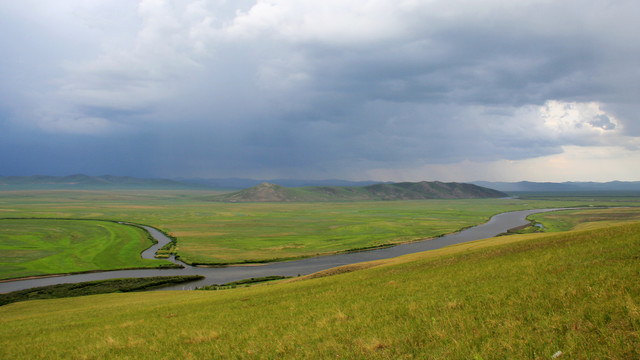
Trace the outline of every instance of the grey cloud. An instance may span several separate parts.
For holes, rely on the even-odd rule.
[[[91,33],[97,43],[83,52],[76,48],[68,54],[52,51],[62,39],[49,40],[26,22],[3,25],[0,30],[15,26],[34,36],[28,47],[17,51],[34,67],[44,61],[48,65],[39,78],[27,76],[24,86],[14,73],[29,73],[16,56],[3,61],[2,74],[12,81],[0,85],[0,94],[13,94],[0,105],[14,113],[19,105],[50,117],[108,121],[124,134],[102,134],[133,152],[146,165],[138,170],[158,175],[174,172],[228,176],[279,172],[278,176],[297,174],[355,174],[369,167],[406,167],[464,161],[516,160],[561,153],[562,146],[599,144],[593,136],[580,133],[553,133],[529,110],[550,100],[604,103],[608,112],[587,120],[589,125],[617,134],[640,134],[637,116],[640,78],[635,60],[640,54],[635,36],[628,32],[636,20],[628,14],[640,11],[638,4],[621,1],[604,10],[598,2],[543,2],[509,3],[490,1],[478,4],[486,10],[456,8],[445,1],[422,3],[410,12],[390,0],[379,9],[394,9],[378,19],[387,33],[365,29],[337,40],[335,29],[349,29],[346,19],[337,17],[335,26],[302,21],[317,14],[304,12],[306,3],[275,2],[290,9],[279,18],[243,18],[243,30],[236,23],[239,13],[248,14],[255,1],[206,3],[168,3],[164,9],[148,8],[144,14],[132,14],[132,6],[120,3],[127,10],[125,31],[110,36],[108,20]],[[84,153],[108,165],[112,163],[98,154],[104,143],[51,132],[32,135],[63,138],[87,149]],[[40,88],[39,97],[15,94],[30,88]],[[21,43],[0,34],[4,48]],[[77,156],[68,159],[87,168],[89,161]],[[128,145],[137,137],[145,139],[139,149]],[[92,19],[98,14],[85,9],[82,19]],[[616,14],[621,16],[615,25],[610,23]]]
[[[600,128],[604,130],[612,130],[616,128],[616,126],[607,115],[597,115],[591,121],[587,122],[592,126]]]

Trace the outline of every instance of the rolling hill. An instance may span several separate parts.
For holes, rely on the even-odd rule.
[[[265,183],[240,191],[214,196],[209,200],[223,202],[304,202],[327,201],[362,201],[385,200],[412,200],[435,199],[492,198],[509,196],[507,194],[491,189],[471,184],[460,183],[424,182],[381,183],[366,186],[354,187],[330,186],[318,186],[294,188],[289,188],[270,183]]]

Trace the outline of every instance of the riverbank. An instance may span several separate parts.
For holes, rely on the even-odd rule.
[[[118,278],[185,275],[202,275],[205,279],[190,283],[186,286],[167,287],[166,289],[192,289],[213,284],[221,284],[249,278],[256,278],[273,275],[286,276],[295,276],[304,275],[339,266],[356,263],[395,257],[402,255],[430,250],[464,242],[492,237],[513,227],[527,223],[526,217],[535,213],[552,211],[557,209],[538,209],[536,210],[524,210],[499,214],[493,217],[486,223],[452,234],[420,242],[415,242],[374,250],[314,257],[294,261],[271,263],[260,266],[206,267],[186,267],[182,269],[168,269],[128,270],[114,271],[107,273],[92,273],[0,283],[0,293],[26,289],[34,287],[66,283],[71,283]],[[171,240],[158,231],[151,233],[159,243],[165,243]]]
[[[145,291],[162,287],[172,284],[179,284],[202,279],[202,276],[194,275],[196,276],[173,276],[163,277],[141,278],[113,279],[79,283],[77,284],[61,284],[27,289],[4,294],[0,294],[0,306],[20,301],[44,299],[51,299],[91,295],[122,292],[128,292]]]
[[[42,218],[107,219],[154,226],[179,239],[177,252],[181,261],[197,264],[223,264],[237,263],[249,259],[262,262],[274,259],[290,259],[357,248],[373,247],[388,243],[401,243],[455,232],[462,228],[484,222],[497,213],[521,209],[602,204],[608,200],[535,201],[511,199],[392,201],[323,203],[298,203],[276,204],[270,203],[228,204],[203,202],[203,192],[177,191],[44,191],[0,193],[0,215],[7,217]]]
[[[146,260],[139,255],[153,243],[153,238],[142,228],[126,225],[112,220],[69,218],[14,217],[0,219],[0,254],[0,279],[9,279],[111,270],[144,268],[175,265],[168,261]]]

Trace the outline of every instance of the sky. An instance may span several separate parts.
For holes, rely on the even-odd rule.
[[[403,181],[585,181],[640,181],[640,2],[635,0],[473,0],[194,0],[51,0],[0,1],[0,175],[118,175],[171,178],[274,178]]]

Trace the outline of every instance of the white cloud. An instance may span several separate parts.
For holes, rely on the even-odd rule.
[[[621,131],[620,125],[616,119],[601,109],[601,105],[597,102],[581,103],[550,100],[540,110],[540,116],[544,123],[545,128],[552,132],[554,136],[566,137],[581,136],[597,136],[619,134]]]
[[[327,44],[355,44],[394,38],[405,31],[404,25],[399,21],[402,17],[397,14],[402,11],[402,6],[390,1],[345,1],[335,0],[313,1],[277,0],[260,0],[246,12],[239,11],[232,24],[224,30],[230,36],[238,37],[273,36],[289,41],[298,42],[321,42]]]

